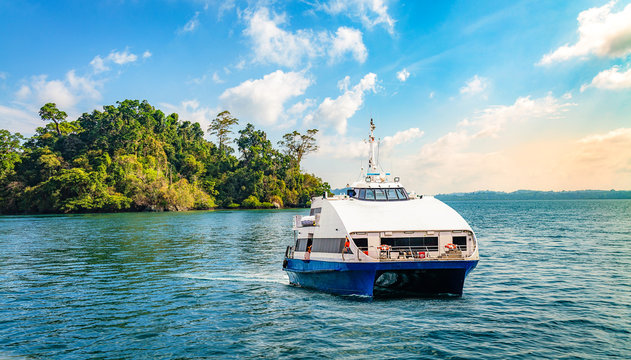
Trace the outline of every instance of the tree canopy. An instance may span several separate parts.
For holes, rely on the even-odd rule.
[[[317,129],[309,129],[306,134],[302,134],[297,131],[285,134],[282,139],[285,139],[277,143],[285,148],[285,153],[294,160],[294,165],[299,168],[302,158],[306,155],[311,152],[317,151],[318,148],[315,137],[318,131]]]
[[[238,119],[232,116],[229,111],[223,111],[217,115],[215,119],[212,120],[208,128],[208,132],[212,135],[216,135],[220,151],[224,153],[230,140],[229,136],[233,131],[229,128],[232,126],[238,124]]]
[[[253,208],[306,206],[312,197],[330,189],[329,185],[313,175],[301,172],[295,165],[315,144],[299,153],[288,148],[283,152],[273,147],[265,132],[248,123],[235,140],[239,156],[233,155],[234,151],[229,145],[231,128],[239,122],[226,111],[217,114],[211,133],[217,135],[218,146],[204,138],[204,132],[199,124],[180,119],[176,113],[166,115],[145,101],[125,100],[79,116],[75,121],[66,121],[67,115],[50,102],[40,109],[41,119],[49,122],[28,139],[0,129],[0,213],[38,213],[206,209],[218,207],[231,208]]]

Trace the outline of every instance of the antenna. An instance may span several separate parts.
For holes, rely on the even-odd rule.
[[[379,137],[377,144],[377,163],[380,164],[380,139]],[[383,170],[381,166],[378,166],[382,169],[380,170]]]

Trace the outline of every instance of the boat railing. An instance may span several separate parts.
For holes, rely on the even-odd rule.
[[[438,246],[392,246],[389,250],[385,251],[389,258],[392,258],[392,253],[398,253],[398,257],[420,259],[429,258],[431,252],[438,252]],[[381,250],[382,253],[384,250]]]
[[[292,259],[294,256],[294,251],[295,251],[293,246],[287,246],[285,254],[285,258],[288,258]]]

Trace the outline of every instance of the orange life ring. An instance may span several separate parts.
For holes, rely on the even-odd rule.
[[[447,244],[444,246],[448,249],[452,249],[451,250],[457,249],[457,246],[455,244],[451,243]]]

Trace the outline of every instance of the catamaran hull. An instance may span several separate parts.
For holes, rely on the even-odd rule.
[[[284,268],[288,275],[290,284],[307,288],[311,288],[330,293],[342,295],[379,296],[416,296],[449,295],[461,296],[466,275],[477,265],[478,260],[452,260],[384,262],[364,263],[335,262],[312,260],[287,259]]]

